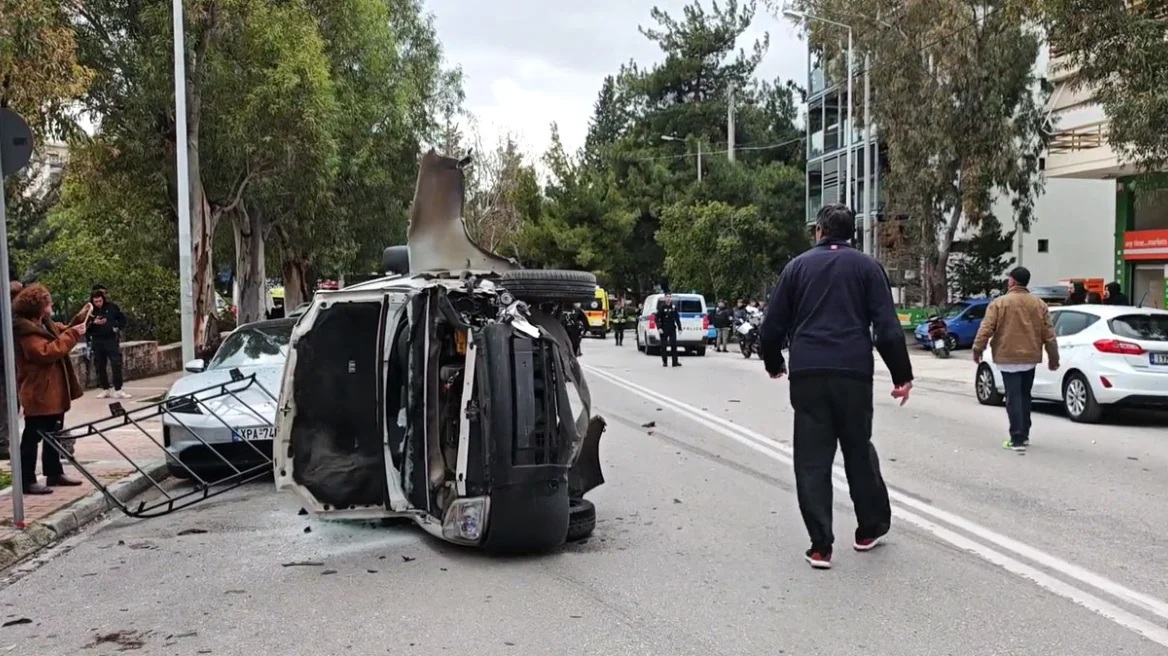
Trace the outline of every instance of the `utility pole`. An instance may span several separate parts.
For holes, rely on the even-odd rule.
[[[735,144],[736,140],[735,127],[735,86],[733,81],[731,81],[728,90],[728,110],[727,121],[728,149],[727,153],[729,162],[735,162]]]
[[[195,358],[195,313],[193,291],[193,281],[190,190],[188,150],[187,108],[183,1],[173,0],[172,6],[173,16],[174,74],[176,131],[176,165],[180,299],[182,356],[184,365]]]
[[[863,204],[864,204],[864,252],[875,257],[872,183],[874,179],[872,151],[872,133],[870,107],[871,100],[870,69],[870,55],[864,54],[864,105],[863,109],[865,165]]]
[[[855,208],[853,204],[853,190],[855,175],[853,154],[854,146],[854,95],[853,91],[854,69],[853,33],[850,26],[847,30],[848,34],[846,63],[847,67],[847,109],[845,127],[846,166],[847,170],[845,194],[845,205],[854,212]]]

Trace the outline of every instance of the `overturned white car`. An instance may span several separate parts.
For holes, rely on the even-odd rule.
[[[589,391],[557,313],[561,304],[591,300],[597,284],[591,273],[526,269],[474,246],[461,219],[464,161],[429,153],[422,158],[406,247],[390,247],[385,254],[388,277],[317,295],[294,330],[278,406],[275,463],[277,488],[297,491],[313,514],[342,519],[410,517],[429,532],[450,541],[506,552],[543,551],[589,535],[595,525],[595,510],[582,496],[604,482],[597,452],[605,421],[592,415]]]

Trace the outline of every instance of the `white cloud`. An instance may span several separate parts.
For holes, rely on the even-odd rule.
[[[504,135],[511,132],[533,159],[542,156],[550,142],[550,123],[557,122],[564,145],[571,151],[582,146],[596,96],[606,75],[617,73],[621,64],[631,59],[645,67],[660,60],[660,49],[638,32],[638,25],[652,25],[650,10],[656,5],[678,18],[687,0],[593,0],[583,3],[554,0],[554,8],[535,0],[431,0],[426,8],[433,13],[449,62],[463,67],[468,110],[476,116],[484,146],[491,147]],[[768,14],[760,7],[754,23],[739,45],[748,47],[764,33],[770,33],[771,47],[757,73],[759,77],[793,79],[804,85],[806,74],[806,52],[794,25]]]

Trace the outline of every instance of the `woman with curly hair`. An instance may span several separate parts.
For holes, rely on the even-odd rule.
[[[25,494],[41,495],[52,493],[52,487],[81,485],[80,481],[66,478],[59,453],[47,443],[41,450],[42,469],[47,485],[40,485],[36,478],[37,447],[41,439],[41,433],[62,430],[65,412],[70,409],[72,400],[80,398],[84,391],[69,357],[70,353],[86,333],[86,308],[67,325],[52,321],[53,309],[52,298],[47,288],[40,284],[33,284],[22,288],[13,301],[13,323],[18,396],[26,420],[20,447],[23,490]]]

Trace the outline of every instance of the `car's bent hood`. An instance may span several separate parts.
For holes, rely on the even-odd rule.
[[[408,244],[411,273],[447,271],[457,272],[466,271],[499,273],[518,268],[515,262],[489,252],[473,242],[463,219],[464,191],[465,183],[463,169],[470,159],[460,160],[440,155],[431,150],[422,157],[410,217]]]
[[[245,376],[244,380],[233,382],[230,373],[231,369],[216,369],[186,376],[175,382],[168,393],[168,398],[194,394],[201,401],[200,410],[205,414],[212,414],[221,419],[236,418],[242,415],[250,417],[253,421],[274,422],[276,403],[280,390],[283,368],[282,364],[236,368]],[[254,374],[254,382],[249,378]]]

